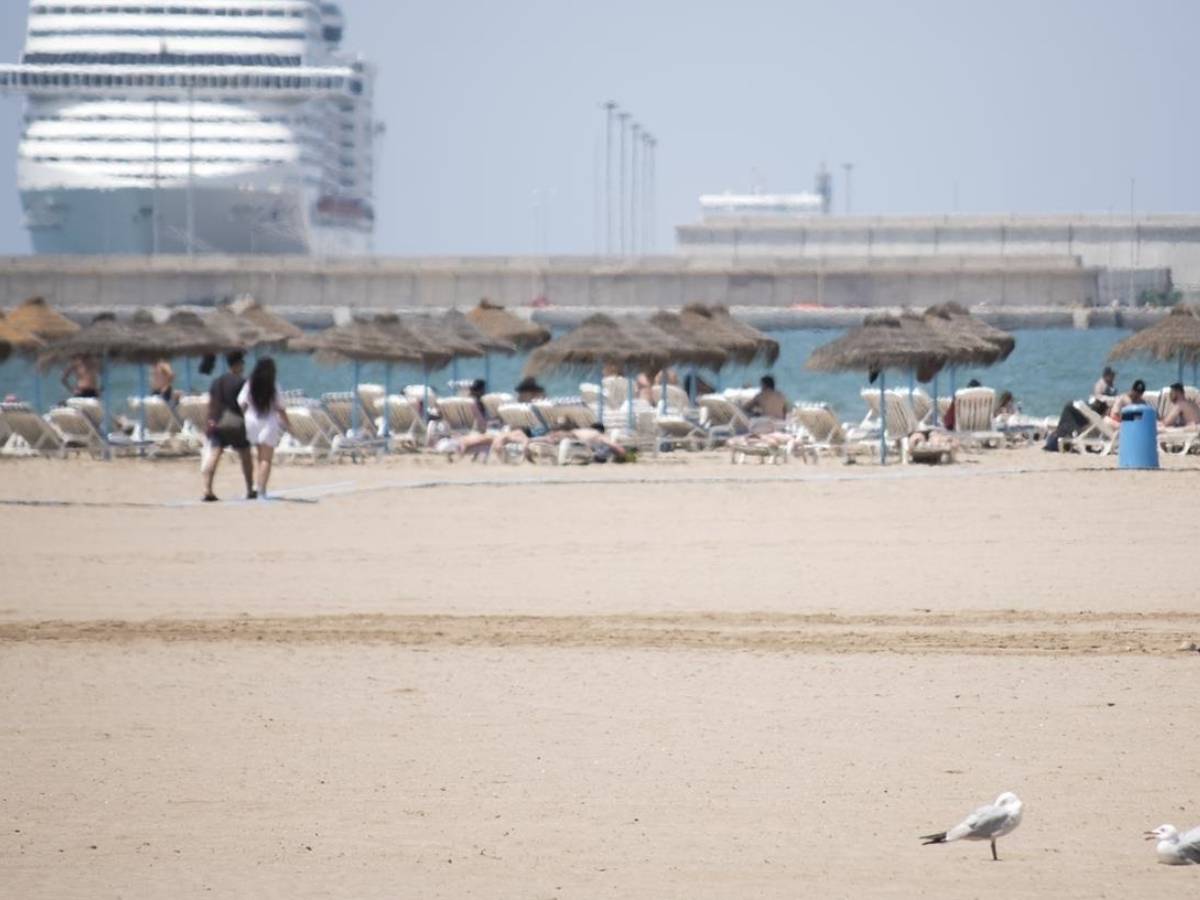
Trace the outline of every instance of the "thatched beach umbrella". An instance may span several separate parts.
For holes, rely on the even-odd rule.
[[[972,353],[970,361],[986,366],[1005,360],[1015,349],[1015,338],[1010,334],[989,324],[973,315],[960,304],[949,302],[927,308],[923,315],[931,325],[983,342],[986,346],[981,346],[978,352]]]
[[[736,337],[729,333],[730,341],[723,340],[720,327],[713,328],[711,318],[695,315],[686,318],[681,314],[660,310],[650,317],[649,323],[683,344],[686,350],[677,356],[675,361],[690,364],[694,371],[697,366],[718,370],[730,359],[730,344],[736,342]],[[667,409],[667,392],[664,378],[661,403],[663,411]],[[752,342],[746,342],[752,355],[758,350]]]
[[[220,307],[217,311],[225,311],[247,319],[265,332],[277,335],[284,339],[303,338],[304,332],[298,327],[261,304],[250,295],[244,295]]]
[[[1195,381],[1195,367],[1200,359],[1200,306],[1180,304],[1174,307],[1169,314],[1156,323],[1123,340],[1114,346],[1108,358],[1113,361],[1136,356],[1144,356],[1160,361],[1178,360],[1177,380],[1182,382],[1184,361],[1191,361]]]
[[[835,372],[846,371],[866,371],[879,379],[881,424],[881,461],[886,461],[886,432],[885,369],[898,369],[915,372],[919,381],[928,381],[951,359],[965,359],[970,352],[979,350],[977,341],[934,328],[922,318],[910,313],[899,315],[873,314],[867,316],[863,324],[835,340],[816,349],[806,362],[806,368],[817,371]]]
[[[111,312],[96,316],[92,323],[77,332],[49,345],[39,357],[39,365],[44,368],[51,364],[80,357],[98,359],[101,367],[101,385],[102,425],[106,457],[110,455],[107,439],[110,427],[107,372],[109,362],[121,362],[140,366],[154,363],[163,357],[178,353],[189,346],[181,339],[168,333],[166,327],[140,317],[139,323],[120,323]]]
[[[568,371],[585,375],[610,363],[624,371],[629,382],[629,414],[631,426],[633,422],[633,406],[632,373],[638,370],[657,371],[667,365],[682,347],[668,335],[643,323],[628,318],[620,320],[604,314],[595,314],[586,318],[575,329],[534,350],[526,361],[522,374],[533,377],[552,371]],[[603,378],[601,382],[599,416],[603,422]]]
[[[12,317],[0,311],[0,361],[4,361],[12,352],[34,352],[44,347],[44,342],[37,336],[13,322]]]
[[[547,343],[551,338],[550,332],[542,326],[515,315],[499,305],[493,303],[485,298],[477,306],[466,313],[467,318],[477,329],[490,337],[509,342],[520,350],[529,350]]]
[[[451,359],[449,351],[432,343],[412,329],[395,314],[384,314],[369,320],[356,320],[292,341],[288,347],[298,352],[314,352],[320,360],[337,362],[348,360],[353,363],[352,406],[352,427],[357,428],[357,391],[361,362],[382,362],[385,366],[384,437],[386,438],[389,419],[387,405],[391,392],[391,366],[396,363],[420,364],[426,373],[432,367],[444,365]]]
[[[466,314],[456,309],[450,309],[440,318],[440,324],[458,339],[483,348],[484,370],[484,381],[490,384],[491,378],[490,370],[491,354],[495,352],[512,356],[517,350],[517,345],[512,341],[485,333],[473,324]],[[457,379],[457,360],[453,364],[455,368],[452,378]]]
[[[685,306],[684,311],[706,316],[715,328],[728,335],[734,346],[743,345],[747,342],[753,343],[755,348],[754,353],[744,362],[748,363],[757,358],[772,366],[778,358],[780,351],[780,343],[754,327],[735,319],[725,306],[719,305],[704,306],[699,304]]]
[[[75,333],[80,330],[80,326],[48,305],[43,297],[37,296],[29,299],[15,307],[7,313],[7,319],[10,325],[43,339],[53,341]]]

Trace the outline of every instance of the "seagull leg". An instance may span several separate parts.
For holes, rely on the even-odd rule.
[[[994,861],[998,861],[998,857],[995,838],[990,840],[993,859]]]

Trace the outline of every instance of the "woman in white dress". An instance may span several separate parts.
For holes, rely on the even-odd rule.
[[[244,412],[245,431],[248,442],[255,447],[257,455],[256,480],[257,496],[265,499],[275,449],[285,432],[291,429],[276,380],[276,368],[273,358],[265,357],[258,361],[250,377],[245,383],[238,397],[238,403]]]

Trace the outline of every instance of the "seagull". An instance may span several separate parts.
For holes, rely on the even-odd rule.
[[[1165,824],[1145,833],[1145,840],[1158,839],[1156,849],[1159,863],[1169,865],[1181,865],[1200,864],[1200,827],[1196,827],[1181,836],[1176,826]]]
[[[1023,804],[1014,793],[1006,792],[998,796],[994,802],[977,808],[960,823],[947,831],[920,837],[924,845],[945,843],[960,840],[986,840],[990,841],[993,860],[998,860],[995,840],[1012,832],[1021,822]]]

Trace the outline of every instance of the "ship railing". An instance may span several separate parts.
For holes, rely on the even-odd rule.
[[[363,94],[363,74],[348,67],[296,68],[222,66],[218,67],[135,67],[8,64],[0,66],[0,93],[89,95],[108,95],[117,90],[125,94],[179,95],[228,95],[304,99],[323,96],[351,97]]]

